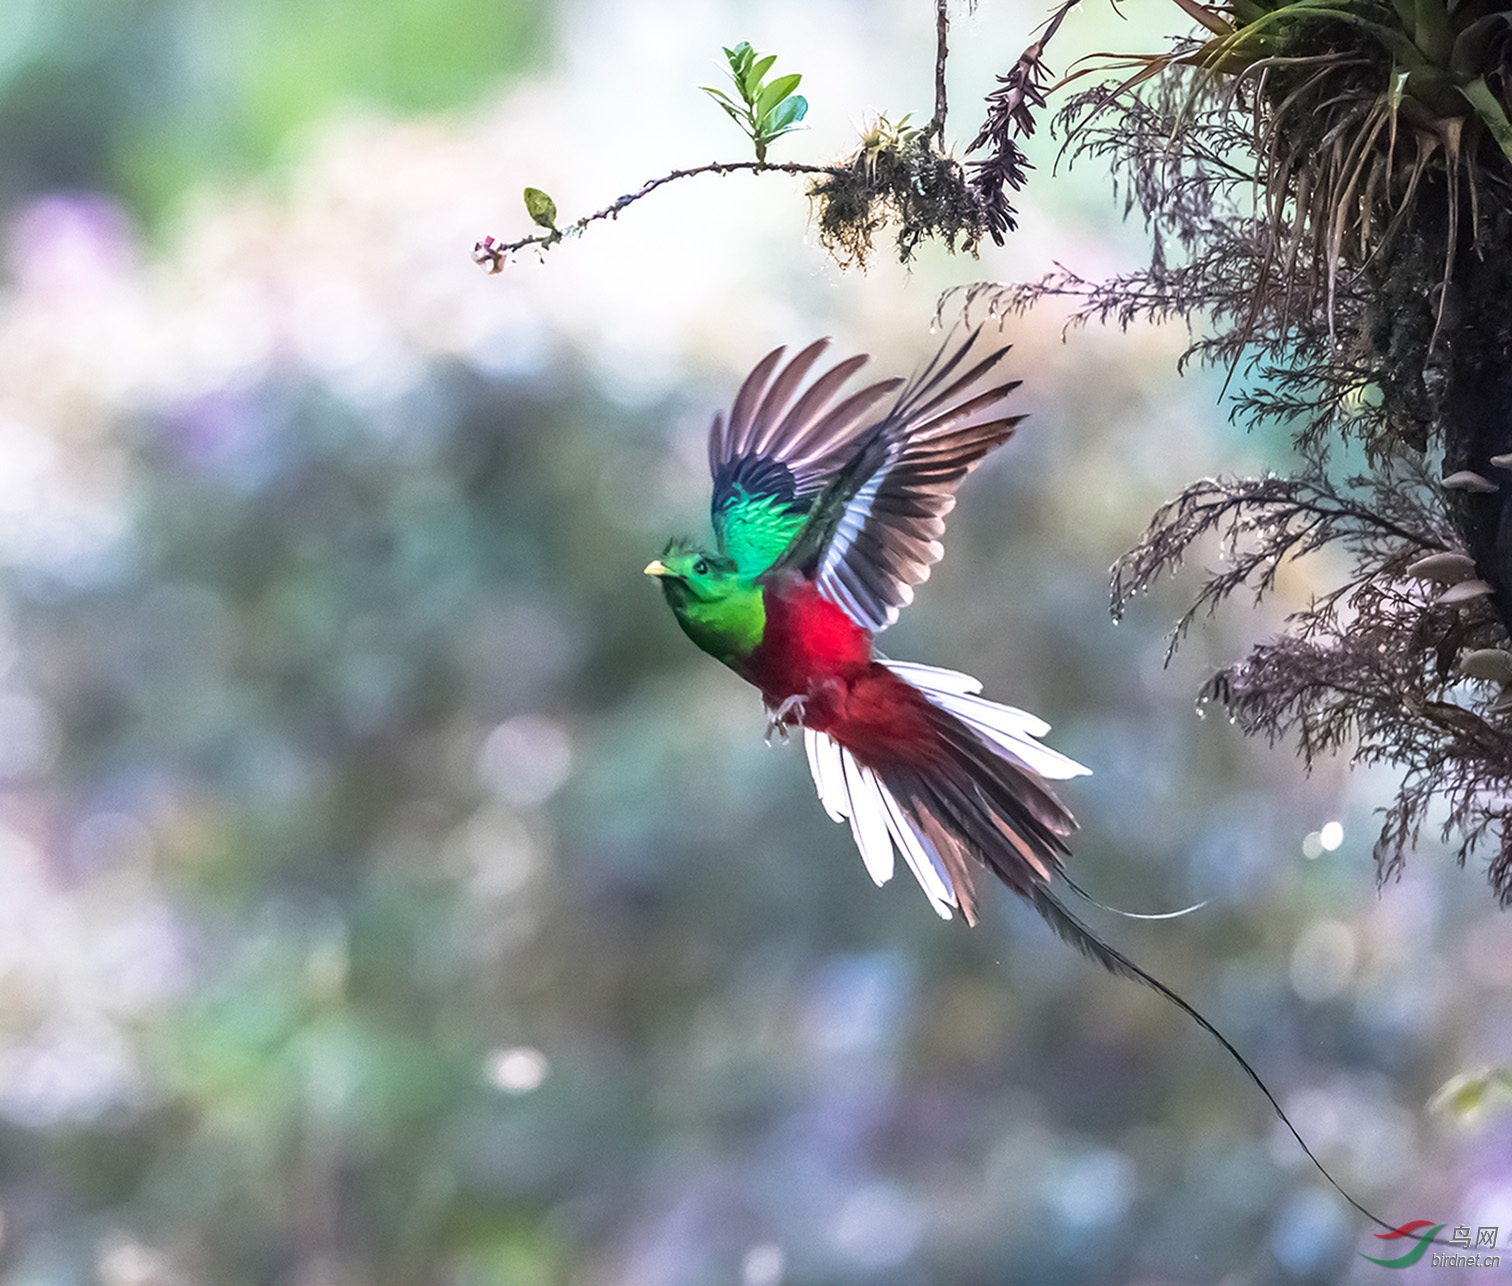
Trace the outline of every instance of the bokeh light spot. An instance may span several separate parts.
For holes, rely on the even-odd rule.
[[[549,1060],[541,1050],[527,1045],[495,1049],[489,1055],[487,1061],[487,1076],[490,1083],[499,1090],[512,1094],[525,1094],[540,1088],[550,1073]]]
[[[1290,965],[1290,979],[1294,991],[1303,1001],[1318,1002],[1332,998],[1346,987],[1354,971],[1357,950],[1353,931],[1343,923],[1332,920],[1321,920],[1309,927],[1298,940],[1293,950]]]
[[[515,717],[497,726],[485,739],[478,756],[478,776],[487,789],[513,803],[523,805],[539,804],[550,798],[565,782],[570,772],[572,759],[570,737],[560,724],[540,716],[527,714]]]

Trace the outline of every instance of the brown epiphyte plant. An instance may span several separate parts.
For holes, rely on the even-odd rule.
[[[1092,283],[1063,268],[1025,286],[972,288],[965,302],[1011,312],[1051,295],[1072,297],[1072,320],[1186,320],[1196,335],[1185,358],[1213,362],[1229,372],[1234,417],[1250,425],[1278,423],[1290,431],[1302,460],[1294,478],[1200,479],[1158,512],[1140,541],[1113,569],[1114,611],[1216,536],[1228,559],[1207,577],[1171,640],[1241,587],[1264,596],[1284,559],[1330,547],[1348,557],[1348,580],[1291,617],[1287,631],[1211,678],[1202,695],[1223,704],[1246,732],[1294,740],[1304,761],[1343,751],[1357,763],[1391,763],[1404,774],[1375,846],[1381,878],[1397,872],[1435,806],[1462,862],[1484,841],[1496,844],[1488,875],[1504,906],[1512,901],[1512,418],[1512,12],[1491,0],[1174,0],[1201,28],[1159,55],[1102,55],[1067,81],[1112,70],[1112,82],[1073,96],[1057,118],[1072,158],[1105,160],[1154,240],[1148,268]]]
[[[1124,90],[1181,66],[1197,72],[1196,87],[1243,99],[1252,114],[1256,171],[1269,223],[1283,234],[1275,240],[1278,274],[1289,290],[1303,289],[1299,309],[1315,305],[1320,292],[1331,298],[1341,271],[1358,270],[1388,249],[1416,214],[1423,191],[1437,188],[1439,233],[1445,254],[1443,281],[1452,280],[1455,256],[1463,246],[1479,255],[1493,230],[1480,218],[1482,179],[1505,189],[1507,176],[1485,153],[1493,150],[1512,160],[1512,125],[1509,121],[1509,75],[1512,71],[1512,14],[1493,0],[1237,0],[1215,5],[1175,0],[1202,25],[1207,37],[1181,41],[1171,53],[1135,58]],[[1468,202],[1471,227],[1462,243],[1461,212]],[[1449,304],[1441,290],[1436,309],[1440,319]],[[1425,211],[1417,222],[1436,220]]]

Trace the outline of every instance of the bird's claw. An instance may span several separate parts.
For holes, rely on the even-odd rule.
[[[799,723],[803,716],[806,699],[803,695],[795,694],[787,697],[774,709],[769,707],[765,741],[770,746],[774,734],[786,742],[788,738],[788,728]]]

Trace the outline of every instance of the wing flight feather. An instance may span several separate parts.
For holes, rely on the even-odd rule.
[[[713,521],[720,548],[744,575],[760,575],[776,565],[796,566],[816,579],[822,593],[873,633],[892,623],[943,554],[942,538],[960,480],[1010,434],[1022,417],[994,414],[1017,380],[983,387],[1008,348],[1000,347],[972,360],[980,329],[960,343],[946,342],[921,373],[899,390],[891,409],[874,418],[874,407],[904,382],[884,380],[842,397],[842,388],[868,360],[860,355],[838,363],[804,385],[830,341],[812,343],[783,364],[783,348],[768,354],[744,381],[727,416],[716,416],[709,439]]]

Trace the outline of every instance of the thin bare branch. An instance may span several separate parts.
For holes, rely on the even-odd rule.
[[[474,245],[473,259],[491,274],[501,272],[511,256],[532,247],[542,251],[570,236],[578,235],[592,223],[607,219],[616,219],[621,211],[669,183],[706,174],[754,173],[775,172],[793,175],[832,176],[842,172],[841,167],[812,165],[789,162],[738,161],[734,162],[718,162],[691,168],[675,170],[647,182],[634,192],[623,195],[604,208],[579,218],[566,227],[551,229],[510,242],[501,242],[488,235]]]
[[[944,133],[947,115],[947,92],[946,73],[948,57],[948,39],[949,25],[948,0],[936,0],[936,26],[937,42],[935,72],[935,107],[933,116],[926,130],[926,137],[936,139],[943,148],[945,137]]]

